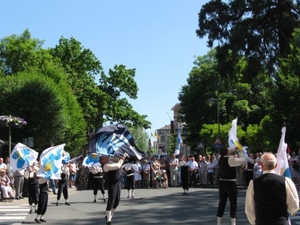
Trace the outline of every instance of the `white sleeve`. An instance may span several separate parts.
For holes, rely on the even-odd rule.
[[[234,156],[230,156],[228,160],[228,163],[230,167],[234,167],[239,166],[248,162],[245,158],[237,158]]]
[[[116,163],[106,163],[103,168],[104,171],[107,172],[112,170],[116,170],[121,168],[123,163],[123,159],[121,159]]]
[[[249,221],[251,225],[255,225],[255,219],[256,221],[255,214],[255,206],[254,195],[253,180],[251,180],[248,186],[246,194],[245,203],[245,212],[247,216],[248,220]]]
[[[285,180],[286,191],[287,199],[286,198],[287,209],[290,214],[293,215],[299,210],[299,199],[296,187],[292,180],[286,177]]]

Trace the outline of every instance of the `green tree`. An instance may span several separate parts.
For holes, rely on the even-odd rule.
[[[131,127],[133,128],[128,128],[128,129],[134,140],[136,145],[138,148],[146,153],[148,149],[148,144],[149,136],[145,130],[144,128],[140,127]]]
[[[102,126],[105,121],[103,119],[103,111],[105,111],[108,102],[107,101],[108,96],[99,88],[95,81],[95,75],[100,74],[103,70],[100,62],[90,49],[84,48],[81,43],[72,37],[68,39],[61,37],[59,41],[59,44],[54,47],[49,49],[50,54],[60,63],[66,72],[68,76],[67,82],[72,90],[73,94],[76,96],[77,100],[81,107],[83,111],[85,119],[89,126],[89,127],[94,128],[102,127]]]
[[[134,79],[135,75],[135,69],[126,69],[126,66],[122,65],[115,65],[114,68],[109,70],[109,74],[107,77],[103,72],[99,81],[99,88],[107,94],[107,98],[108,104],[104,115],[108,121],[116,121],[125,124],[129,126],[142,127],[146,129],[150,128],[151,123],[145,119],[148,117],[145,115],[141,115],[134,110],[132,106],[124,96],[127,96],[132,99],[136,99],[137,97],[138,87]]]
[[[80,152],[82,144],[86,143],[84,129],[86,125],[80,108],[68,87],[65,83],[55,83],[51,78],[38,74],[23,72],[13,76],[7,76],[0,79],[0,110],[1,114],[10,114],[19,116],[23,118],[27,121],[27,125],[20,129],[16,133],[14,141],[21,142],[23,137],[34,137],[34,149],[43,150],[47,147],[58,144],[66,143],[66,148],[71,153]]]
[[[300,90],[300,78],[299,74],[300,66],[299,60],[300,50],[300,29],[297,29],[293,36],[291,43],[291,51],[289,55],[285,58],[281,59],[281,64],[279,70],[278,77],[276,80],[276,84],[277,88],[274,92],[272,96],[274,103],[274,109],[271,114],[272,120],[280,126],[277,132],[281,135],[279,131],[280,131],[283,123],[285,122],[287,127],[286,142],[292,148],[299,148],[300,146],[299,136],[300,130],[300,104],[299,100]]]
[[[266,74],[262,73],[253,79],[251,84],[244,76],[244,71],[247,66],[247,62],[242,58],[237,62],[233,77],[221,78],[217,68],[217,61],[215,57],[215,51],[211,50],[208,54],[197,58],[187,80],[187,85],[183,86],[179,94],[180,106],[180,115],[182,115],[179,119],[187,124],[184,128],[184,136],[185,142],[193,146],[202,139],[200,132],[204,124],[218,123],[217,119],[218,115],[217,105],[208,101],[213,97],[219,101],[219,120],[221,125],[229,123],[235,118],[238,117],[243,130],[250,124],[258,124],[261,120],[268,112],[271,103],[268,86],[270,79]],[[213,142],[217,136],[218,129],[216,124],[215,135]]]
[[[225,3],[220,0],[212,0],[201,7],[198,20],[199,28],[196,32],[200,38],[208,36],[208,46],[212,47],[216,41],[218,44],[216,58],[217,56],[221,76],[229,76],[234,69],[235,64],[238,60],[239,56],[243,55],[247,60],[248,64],[246,76],[250,79],[254,78],[264,67],[274,75],[274,71],[278,63],[278,58],[287,56],[290,52],[289,45],[290,40],[295,29],[299,27],[300,4],[299,1],[285,0],[274,1],[270,0],[263,1],[259,0],[245,1],[235,0]],[[228,55],[230,51],[231,56]]]

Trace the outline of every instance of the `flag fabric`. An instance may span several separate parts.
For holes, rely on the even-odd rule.
[[[153,134],[153,135],[157,140],[158,138],[158,134],[156,130]]]
[[[291,175],[288,162],[287,155],[287,151],[286,153],[287,148],[287,144],[285,142],[286,127],[284,126],[281,131],[282,132],[280,141],[277,153],[277,166],[275,169],[275,173],[286,177],[291,178]]]
[[[61,179],[61,168],[63,164],[63,158],[64,148],[65,144],[60,144],[62,145],[53,146],[44,150],[40,156],[40,168],[38,172],[37,173],[37,177],[42,177],[48,179]]]
[[[228,142],[229,148],[235,149],[237,146],[239,151],[243,150],[243,146],[240,143],[237,137],[237,118],[232,121],[232,125],[231,128],[228,133]]]
[[[135,145],[134,140],[125,125],[121,124],[114,124],[110,125],[100,128],[95,134],[92,138],[89,144],[89,153],[96,153],[100,155],[123,156],[126,152],[129,156],[129,160],[133,161],[140,160],[146,156],[144,152],[142,151]]]
[[[176,155],[180,154],[181,147],[182,141],[181,134],[180,125],[178,125],[178,131],[176,141],[177,139],[177,145],[175,150],[175,154],[178,154]]]
[[[67,152],[63,151],[62,160],[62,164],[64,165],[68,163],[69,163],[70,158],[70,154]]]
[[[18,143],[14,148],[11,154],[10,159],[10,164],[12,168],[12,171],[21,170],[33,165],[34,162],[36,162],[38,156],[38,152],[37,152],[34,150],[21,143]]]
[[[83,166],[90,167],[95,163],[98,163],[99,161],[100,154],[94,153],[89,153],[88,156],[85,157],[82,164]]]

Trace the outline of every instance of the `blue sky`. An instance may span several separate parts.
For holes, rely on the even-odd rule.
[[[169,115],[173,120],[173,113],[170,109],[178,102],[178,94],[186,81],[192,68],[195,57],[206,54],[209,50],[206,45],[207,39],[199,39],[195,32],[198,27],[198,15],[202,5],[209,1],[197,0],[184,1],[180,0],[134,0],[88,0],[65,0],[31,1],[7,0],[1,2],[0,25],[1,23],[0,38],[15,34],[19,35],[28,28],[33,38],[37,38],[45,41],[43,48],[53,47],[57,45],[61,36],[68,38],[72,37],[81,42],[84,48],[89,48],[101,62],[106,73],[116,65],[123,64],[129,69],[136,68],[136,74],[135,79],[139,88],[138,99],[130,101],[135,111],[146,116],[153,126],[147,132],[152,132],[170,123]]]

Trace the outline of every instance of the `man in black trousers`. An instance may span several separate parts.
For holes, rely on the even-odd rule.
[[[111,222],[114,212],[119,204],[120,201],[121,187],[120,177],[121,171],[120,171],[126,157],[130,157],[125,153],[122,157],[123,158],[119,159],[115,157],[109,159],[109,157],[105,155],[101,155],[99,159],[99,163],[100,162],[102,166],[106,176],[105,177],[107,182],[108,190],[108,199],[106,209],[106,217],[105,215],[106,223],[107,225],[111,225]]]

